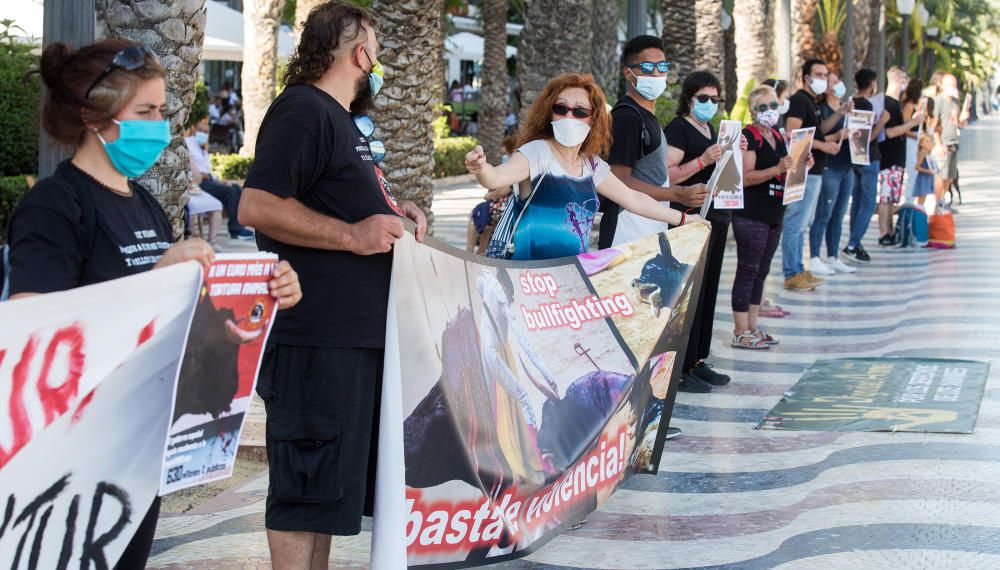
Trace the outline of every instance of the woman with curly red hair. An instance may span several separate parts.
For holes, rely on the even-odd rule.
[[[486,256],[527,260],[549,259],[580,254],[588,250],[590,232],[599,204],[598,194],[641,216],[666,222],[673,225],[704,221],[698,215],[689,215],[664,207],[647,195],[632,190],[614,176],[601,157],[607,155],[611,144],[611,120],[603,93],[590,74],[564,74],[550,81],[529,110],[516,151],[507,163],[494,167],[487,163],[482,147],[477,147],[466,155],[466,167],[484,187],[493,188],[520,184],[510,207],[517,221],[512,235],[504,241],[494,239]]]

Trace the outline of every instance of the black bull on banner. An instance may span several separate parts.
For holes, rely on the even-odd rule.
[[[473,257],[438,243],[419,245],[408,234],[396,244],[387,334],[372,567],[379,568],[410,566],[469,567],[520,557],[534,551],[603,503],[632,473],[656,473],[681,367],[697,301],[709,228],[693,224],[612,249],[544,262],[512,262]]]

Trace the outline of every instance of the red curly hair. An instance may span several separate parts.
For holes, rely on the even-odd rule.
[[[554,138],[552,126],[552,107],[558,100],[561,93],[569,88],[580,88],[587,91],[592,112],[591,131],[581,147],[581,153],[586,156],[595,155],[604,158],[608,155],[612,141],[611,132],[611,118],[606,106],[606,99],[604,93],[590,74],[567,73],[550,80],[528,111],[518,142],[518,148],[531,141]]]

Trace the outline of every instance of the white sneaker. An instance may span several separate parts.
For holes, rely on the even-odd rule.
[[[830,268],[837,272],[844,273],[854,273],[858,270],[856,268],[849,266],[843,263],[840,259],[835,257],[827,259],[826,265]]]
[[[809,269],[810,272],[816,275],[824,275],[828,276],[836,273],[833,268],[828,267],[826,263],[824,263],[822,259],[818,257],[815,257],[810,260]]]

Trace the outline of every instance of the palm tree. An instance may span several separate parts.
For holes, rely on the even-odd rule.
[[[793,57],[792,66],[792,80],[800,79],[802,65],[806,59],[815,55],[818,51],[818,41],[813,26],[814,21],[817,15],[820,0],[801,0],[792,2]]]
[[[618,56],[620,8],[618,3],[608,0],[594,0],[593,5],[592,23],[591,66],[592,72],[595,78],[604,91],[609,101],[613,104],[618,98],[619,78],[621,77]]]
[[[768,0],[741,0],[734,3],[734,20],[738,86],[738,92],[742,93],[745,85],[751,80],[759,82],[771,76],[774,71],[775,58],[773,52],[774,42],[772,33],[773,27],[770,17],[771,11],[767,9]]]
[[[190,183],[189,157],[182,133],[192,103],[194,102],[201,58],[205,24],[205,0],[189,2],[145,2],[138,4],[129,0],[102,0],[96,4],[99,35],[132,40],[152,48],[159,56],[166,72],[166,118],[170,121],[172,136],[171,143],[154,166],[140,179],[140,183],[156,197],[171,221],[176,239],[183,235],[184,208],[188,199],[187,190]]]
[[[855,70],[859,69],[864,66],[867,57],[869,46],[869,36],[871,33],[871,23],[873,19],[877,19],[877,7],[873,6],[879,0],[854,0],[854,6],[853,13],[855,22],[854,24],[853,47]]]
[[[312,9],[329,1],[330,0],[296,0],[293,27],[297,43],[302,26],[307,18]]]
[[[499,161],[502,154],[503,122],[507,110],[509,82],[507,70],[506,56],[507,36],[506,32],[507,0],[483,0],[482,9],[484,32],[484,54],[481,72],[482,82],[479,116],[479,139],[486,153],[487,159],[493,162]]]
[[[443,46],[442,13],[444,0],[377,0],[372,4],[381,26],[379,59],[385,68],[386,84],[376,99],[375,121],[387,152],[385,160],[380,166],[391,184],[397,199],[411,200],[421,207],[432,222],[431,205],[433,197],[434,137],[432,125],[437,113],[443,79]]]
[[[722,80],[725,76],[725,49],[724,32],[722,26],[723,0],[695,0],[696,33],[695,54],[695,64],[697,69],[709,70]]]
[[[284,0],[244,0],[243,5],[244,27],[244,55],[241,78],[244,121],[244,139],[240,154],[253,157],[258,130],[265,114],[275,96],[276,88],[278,35]]]
[[[695,0],[662,0],[661,9],[663,17],[662,39],[667,59],[674,64],[670,75],[677,79],[672,90],[676,94],[677,87],[689,73],[695,70],[694,46],[696,42]]]
[[[578,72],[591,69],[592,11],[592,0],[533,0],[526,6],[525,23],[519,47],[517,76],[521,95],[521,118],[550,79],[565,72]]]

